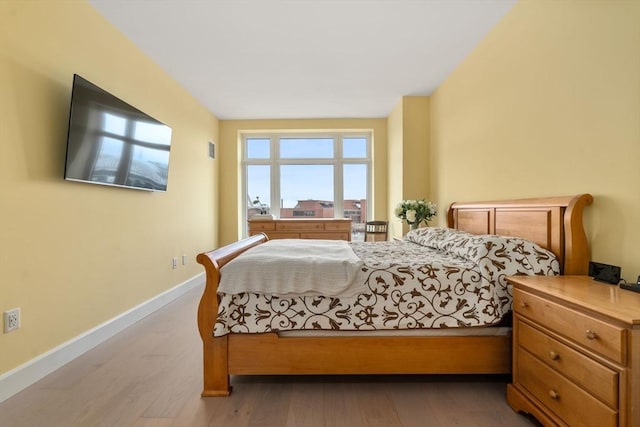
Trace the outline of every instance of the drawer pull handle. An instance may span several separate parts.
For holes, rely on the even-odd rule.
[[[559,400],[560,396],[555,390],[550,390],[549,392],[549,396],[554,400]]]
[[[598,338],[598,336],[596,332],[590,330],[586,330],[586,335],[587,339],[592,340],[594,340]]]
[[[528,303],[526,301],[522,301],[520,304],[520,305],[522,308],[526,308],[528,307]]]
[[[553,351],[550,351],[549,356],[551,360],[557,360],[561,357],[560,356],[557,352]]]

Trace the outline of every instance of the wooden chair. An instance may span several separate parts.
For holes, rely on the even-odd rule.
[[[365,242],[386,241],[388,232],[388,221],[369,221],[365,223],[365,233],[364,240]]]

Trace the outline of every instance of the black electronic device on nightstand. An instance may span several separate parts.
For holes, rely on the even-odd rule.
[[[623,283],[625,284],[620,284],[620,287],[623,289],[629,290],[631,291],[640,293],[640,276],[638,276],[637,283],[635,284]]]
[[[589,262],[589,268],[588,275],[591,276],[595,280],[606,283],[613,284],[618,284],[620,280],[621,268],[617,266],[611,265],[595,262]]]

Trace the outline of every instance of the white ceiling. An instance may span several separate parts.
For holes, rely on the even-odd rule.
[[[402,96],[430,95],[518,0],[130,0],[88,0],[91,5],[220,119],[337,118],[387,117]]]

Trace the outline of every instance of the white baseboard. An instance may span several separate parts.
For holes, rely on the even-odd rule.
[[[0,403],[9,398],[81,355],[145,317],[183,295],[187,292],[204,283],[205,279],[204,272],[154,297],[86,332],[56,347],[5,373],[0,376]]]

